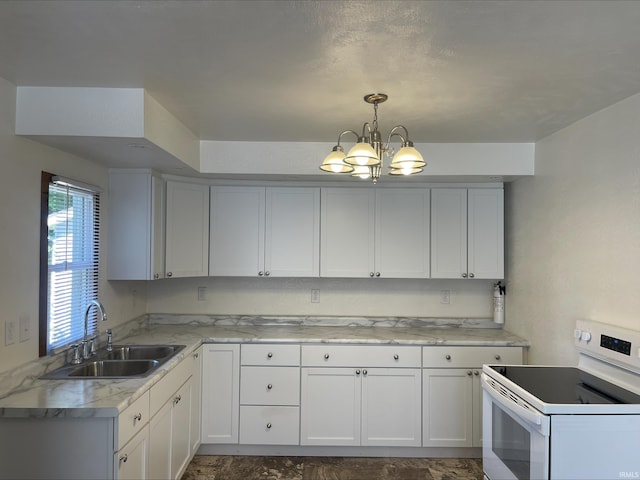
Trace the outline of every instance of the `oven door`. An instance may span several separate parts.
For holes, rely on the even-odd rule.
[[[496,382],[489,382],[489,377],[482,373],[483,399],[483,467],[486,478],[490,480],[545,480],[549,478],[549,451],[550,417],[541,413],[515,396],[505,396],[499,391],[508,392],[502,385],[496,390]]]

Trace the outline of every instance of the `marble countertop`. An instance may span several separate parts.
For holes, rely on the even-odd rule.
[[[493,346],[528,346],[528,341],[501,329],[467,328],[410,327],[318,326],[294,325],[280,325],[266,326],[244,325],[150,325],[120,343],[161,344],[175,344],[186,345],[185,349],[146,378],[120,379],[45,380],[38,377],[57,366],[45,358],[38,362],[26,372],[14,371],[11,378],[6,375],[0,375],[0,417],[8,418],[47,417],[115,417],[128,406],[161,379],[184,358],[189,355],[203,343],[338,343],[430,345]]]

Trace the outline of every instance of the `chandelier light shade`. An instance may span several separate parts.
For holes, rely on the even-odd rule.
[[[339,135],[337,145],[333,147],[332,151],[324,160],[320,166],[321,170],[331,173],[349,173],[353,176],[363,179],[371,178],[376,184],[383,170],[384,156],[391,157],[391,162],[388,166],[390,175],[410,175],[422,172],[426,162],[410,140],[406,127],[399,125],[393,127],[388,135],[386,144],[382,142],[382,137],[378,129],[377,111],[379,104],[387,100],[388,96],[382,93],[376,93],[364,96],[364,101],[374,106],[374,117],[371,124],[367,122],[363,125],[362,136],[352,130],[345,130]],[[356,143],[345,156],[341,143],[342,137],[347,134],[353,134],[357,139]],[[402,146],[396,154],[390,144],[393,137],[399,137]],[[404,134],[398,133],[400,129]]]

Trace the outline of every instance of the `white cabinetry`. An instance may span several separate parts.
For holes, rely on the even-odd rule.
[[[429,278],[429,190],[421,188],[379,188],[322,188],[321,237],[321,277]]]
[[[500,279],[504,277],[504,203],[503,190],[494,188],[478,189],[467,189],[433,188],[431,194],[431,278],[455,278]]]
[[[149,475],[148,455],[149,445],[149,425],[145,424],[137,434],[128,441],[114,457],[116,465],[114,470],[117,472],[116,477],[119,480],[131,480],[152,479],[157,478]]]
[[[109,170],[109,213],[107,274],[109,280],[148,280],[164,278],[164,181],[149,170],[117,170]]]
[[[240,444],[273,445],[299,445],[300,360],[300,345],[259,345],[249,344],[241,346],[240,427],[239,438]]]
[[[209,274],[217,276],[279,276],[316,277],[319,273],[319,238],[320,192],[318,188],[299,187],[256,187],[212,186],[211,199],[210,255]]]
[[[231,444],[238,443],[239,403],[240,344],[204,344],[203,349],[202,382],[202,444]]]
[[[301,445],[362,446],[419,446],[421,442],[421,386],[420,347],[354,346],[311,346],[303,345],[302,351],[301,402]]]
[[[521,364],[523,360],[522,347],[427,346],[423,348],[423,440],[423,446],[434,447],[481,447],[482,405],[481,385],[479,381],[482,365],[488,363]]]
[[[209,185],[171,180],[166,182],[166,277],[192,277],[208,275],[209,232]]]

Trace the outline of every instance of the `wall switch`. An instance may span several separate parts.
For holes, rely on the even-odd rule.
[[[440,293],[440,303],[443,304],[450,304],[450,290],[441,290]]]
[[[19,321],[19,341],[22,342],[28,341],[30,338],[30,320],[28,315],[21,315]]]
[[[16,341],[16,320],[6,320],[5,325],[5,345],[13,345]]]
[[[318,289],[312,289],[311,292],[311,303],[320,303],[320,290]]]
[[[197,290],[197,300],[200,301],[205,301],[206,299],[207,291],[207,287],[203,286],[199,286]]]

